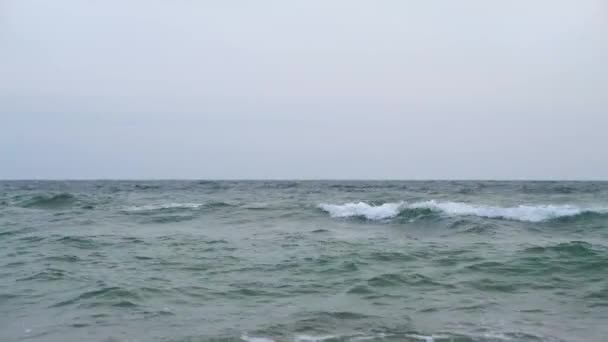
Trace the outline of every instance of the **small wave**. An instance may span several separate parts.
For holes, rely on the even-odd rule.
[[[291,340],[294,342],[319,342],[342,341],[382,341],[388,339],[392,340],[398,337],[403,337],[397,340],[414,341],[432,342],[460,340],[462,339],[467,341],[471,340],[465,336],[441,334],[424,335],[417,333],[405,333],[397,334],[380,332],[376,333],[365,333],[357,332],[350,334],[338,334],[316,335],[297,334],[293,336]],[[250,336],[247,334],[243,334],[240,339],[247,342],[275,342],[276,340],[270,337],[261,337]]]
[[[41,271],[29,276],[17,279],[16,281],[31,281],[36,280],[46,282],[60,280],[64,279],[67,275],[67,272],[61,269],[52,268],[48,268],[48,269]]]
[[[157,185],[141,184],[137,184],[133,187],[136,189],[143,190],[147,190],[160,189],[160,187],[161,186]]]
[[[143,212],[167,211],[174,210],[194,210],[204,208],[213,208],[232,207],[237,205],[225,202],[194,203],[180,203],[172,202],[170,203],[149,204],[130,206],[122,209],[122,211],[127,212],[134,212],[132,213]]]
[[[161,204],[151,204],[136,206],[131,206],[123,209],[124,211],[129,212],[143,212],[164,210],[173,209],[196,209],[201,208],[205,204],[197,203],[165,203]]]
[[[569,257],[591,257],[595,256],[597,252],[591,244],[584,241],[572,241],[565,243],[560,243],[555,245],[543,246],[535,246],[525,249],[524,253],[534,254],[538,254],[553,253],[560,254]]]
[[[99,238],[83,236],[64,236],[54,240],[64,246],[74,247],[81,249],[95,249],[100,248],[108,244],[104,242],[99,239]]]
[[[337,340],[341,337],[338,335],[326,335],[322,336],[302,335],[296,335],[294,338],[294,342],[319,342],[333,340]]]
[[[45,195],[38,195],[24,201],[19,204],[22,207],[28,208],[43,209],[60,209],[72,206],[77,200],[75,196],[71,194],[67,193],[59,193],[61,194]]]
[[[230,202],[232,201],[227,202],[223,201],[217,201],[215,202],[210,202],[203,205],[204,207],[209,208],[214,208],[231,207],[235,207],[239,205],[235,202]]]
[[[178,203],[173,202],[169,203],[148,204],[125,207],[120,210],[124,214],[131,216],[144,224],[170,224],[197,219],[204,209],[211,210],[231,206],[230,204],[222,202],[198,203]]]
[[[439,283],[424,275],[416,273],[409,274],[391,273],[384,274],[378,275],[367,280],[367,285],[372,288],[390,287],[401,286],[406,286],[410,287],[415,286],[426,286],[451,287],[451,285]]]
[[[587,193],[596,193],[602,190],[599,184],[592,182],[571,182],[567,183],[557,182],[530,182],[521,185],[520,190],[522,193],[535,194],[564,194]]]
[[[106,305],[108,306],[123,307],[131,307],[138,306],[134,303],[141,301],[141,296],[134,291],[119,287],[106,287],[98,289],[87,291],[80,294],[75,297],[55,303],[50,307],[59,307],[75,305],[85,305],[90,307]]]
[[[434,333],[429,333],[406,329],[391,330],[381,329],[382,331],[352,332],[350,333],[326,331],[324,335],[306,334],[299,332],[295,334],[277,334],[276,330],[269,334],[261,332],[255,334],[258,336],[250,336],[248,332],[241,335],[240,340],[248,342],[269,342],[282,341],[305,342],[327,342],[384,341],[432,342],[465,341],[486,341],[490,342],[515,341],[563,341],[550,336],[540,336],[523,332],[497,332],[489,331],[481,333],[474,333],[452,332],[445,331]],[[280,335],[276,337],[268,335]]]
[[[296,335],[293,339],[294,342],[317,342],[339,340],[344,340],[338,335],[313,336],[311,335]],[[275,340],[271,338],[265,337],[259,337],[249,336],[245,334],[241,336],[241,340],[248,342],[275,342]]]
[[[514,207],[502,207],[470,204],[461,202],[438,202],[434,200],[418,202],[409,204],[402,202],[385,203],[381,205],[374,206],[363,202],[338,205],[332,204],[320,204],[319,208],[329,213],[331,217],[336,218],[361,217],[370,220],[386,220],[415,211],[428,210],[450,216],[472,216],[530,222],[539,222],[561,218],[577,216],[588,213],[597,213],[602,214],[608,212],[608,208],[583,208],[571,205],[521,205]]]

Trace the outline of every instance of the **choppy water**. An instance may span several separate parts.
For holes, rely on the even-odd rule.
[[[118,181],[54,182],[0,182],[0,341],[352,341],[608,341],[608,182],[275,182],[186,181],[140,182]]]

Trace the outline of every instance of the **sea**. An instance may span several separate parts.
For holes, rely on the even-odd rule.
[[[0,341],[62,342],[209,341],[280,342],[395,341],[608,341],[608,182],[496,181],[96,181],[0,181]]]

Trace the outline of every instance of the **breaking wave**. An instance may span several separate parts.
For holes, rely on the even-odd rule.
[[[543,337],[527,334],[505,332],[507,333],[486,333],[478,335],[472,334],[468,335],[447,333],[433,334],[426,335],[421,333],[413,332],[395,331],[397,332],[373,332],[367,333],[358,332],[350,334],[343,334],[311,335],[297,334],[287,339],[276,339],[272,337],[264,337],[250,336],[246,334],[241,335],[240,340],[247,342],[271,342],[282,341],[305,342],[343,342],[366,341],[379,341],[392,340],[411,342],[429,342],[452,341],[512,341],[519,340],[524,337],[534,340],[539,340]]]
[[[319,208],[329,213],[331,217],[336,218],[359,217],[363,217],[369,220],[382,220],[392,218],[398,215],[403,208],[404,204],[403,202],[393,203],[386,203],[376,206],[368,204],[364,202],[360,202],[358,203],[348,203],[340,205],[330,204],[320,204]]]
[[[566,217],[572,217],[587,213],[596,213],[601,214],[608,213],[608,208],[583,208],[571,205],[521,205],[513,207],[503,207],[457,202],[438,202],[434,200],[411,203],[400,202],[386,203],[379,205],[371,205],[364,202],[354,203],[347,203],[339,205],[333,204],[320,204],[319,208],[329,213],[331,217],[336,218],[361,217],[370,220],[387,220],[412,211],[427,210],[449,216],[472,216],[530,222],[539,222]]]

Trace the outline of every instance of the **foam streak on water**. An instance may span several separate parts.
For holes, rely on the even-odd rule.
[[[608,183],[604,182],[296,181],[17,181],[0,183],[0,341],[57,342],[96,341],[104,342],[127,341],[179,342],[186,341],[307,342],[382,341],[485,342],[508,341],[605,341],[608,331]]]
[[[203,204],[197,203],[162,203],[158,204],[147,204],[143,205],[126,207],[124,210],[128,212],[149,211],[161,210],[166,209],[195,209],[199,208],[203,206]]]

